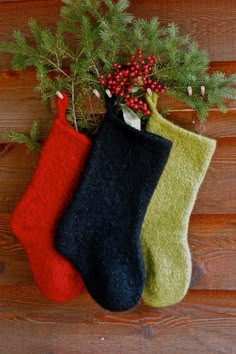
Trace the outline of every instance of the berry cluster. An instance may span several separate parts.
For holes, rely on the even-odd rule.
[[[113,63],[114,70],[112,74],[110,72],[105,78],[103,74],[100,77],[100,81],[101,85],[106,86],[110,90],[111,94],[116,94],[124,101],[127,106],[146,116],[150,114],[146,103],[141,99],[134,96],[138,94],[140,97],[140,92],[146,92],[148,88],[155,92],[159,94],[163,94],[167,87],[151,79],[152,73],[152,69],[153,65],[157,62],[155,55],[143,57],[142,51],[138,49],[137,56],[133,55],[131,56],[129,61],[122,65],[117,63]]]

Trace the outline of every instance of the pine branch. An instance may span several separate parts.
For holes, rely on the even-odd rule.
[[[208,75],[209,59],[206,52],[199,50],[198,44],[187,35],[182,35],[177,25],[172,22],[166,26],[161,26],[158,18],[154,17],[149,20],[135,17],[127,11],[131,1],[125,0],[63,0],[63,5],[61,9],[61,19],[56,25],[56,30],[53,32],[47,28],[41,28],[34,19],[29,19],[29,26],[34,42],[30,42],[20,31],[14,31],[12,41],[5,42],[0,44],[0,50],[13,54],[12,67],[16,70],[24,70],[31,66],[36,69],[38,84],[35,89],[40,93],[44,101],[54,96],[56,91],[67,91],[70,102],[67,119],[76,129],[89,133],[96,130],[98,122],[95,114],[89,115],[83,112],[83,102],[96,88],[103,96],[106,90],[100,84],[99,78],[100,74],[106,75],[113,70],[112,63],[117,62],[124,64],[131,54],[136,54],[138,49],[142,49],[144,56],[154,54],[158,60],[150,77],[168,87],[166,93],[184,102],[197,111],[200,120],[206,120],[209,109],[215,106],[225,112],[225,99],[236,99],[235,75],[227,76],[219,72]],[[187,86],[192,86],[193,95],[188,97]],[[201,85],[206,87],[206,96],[201,96]],[[72,36],[73,41],[69,40]]]
[[[39,152],[40,150],[40,143],[38,142],[39,132],[39,125],[37,121],[34,121],[31,128],[30,133],[29,135],[28,135],[11,130],[6,131],[2,134],[4,138],[10,142],[18,143],[21,144],[25,144],[28,152],[35,151]]]

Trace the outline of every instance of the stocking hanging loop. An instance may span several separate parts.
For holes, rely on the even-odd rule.
[[[147,103],[148,103],[149,108],[152,113],[155,112],[156,112],[156,108],[158,97],[158,95],[154,92],[153,91],[151,97],[148,93],[145,95]]]
[[[60,98],[57,94],[56,96],[56,100],[57,112],[58,119],[63,120],[61,121],[66,121],[66,113],[68,106],[68,95],[64,92],[62,92],[61,95],[64,98]]]

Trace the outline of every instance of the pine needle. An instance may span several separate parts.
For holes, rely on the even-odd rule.
[[[40,27],[35,19],[29,19],[29,28],[34,39],[33,43],[19,31],[14,31],[12,40],[0,44],[0,50],[12,54],[12,69],[17,70],[24,70],[28,68],[35,68],[39,85],[34,89],[40,92],[43,101],[55,96],[56,91],[66,91],[69,97],[70,105],[67,116],[70,123],[80,131],[90,134],[96,131],[99,121],[94,122],[94,117],[83,112],[83,103],[96,88],[101,95],[105,95],[105,89],[100,85],[99,74],[107,75],[112,69],[113,62],[125,63],[131,54],[136,54],[138,49],[142,49],[144,56],[154,54],[158,59],[151,79],[156,80],[168,87],[166,94],[178,99],[195,109],[200,120],[206,120],[209,109],[216,106],[222,111],[226,111],[225,98],[236,99],[235,75],[227,76],[220,72],[208,74],[209,59],[207,53],[199,49],[198,44],[190,36],[181,34],[179,28],[175,23],[171,23],[166,26],[161,26],[158,18],[154,17],[149,20],[135,17],[127,11],[131,1],[125,0],[63,0],[63,5],[61,9],[61,19],[57,22],[55,31]],[[8,132],[9,139],[22,141],[26,138],[13,132]],[[37,132],[37,127],[33,126],[31,141],[24,142],[30,146],[35,142],[34,136]],[[187,93],[187,86],[192,86],[193,94],[191,98]],[[205,86],[206,93],[204,97],[201,96],[201,86]]]
[[[8,130],[2,133],[3,137],[3,138],[10,142],[14,143],[25,144],[28,152],[34,151],[39,152],[40,150],[40,143],[38,142],[39,132],[39,123],[36,121],[34,121],[31,128],[30,133],[29,135],[12,130]]]

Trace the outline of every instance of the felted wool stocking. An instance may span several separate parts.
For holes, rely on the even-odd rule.
[[[59,224],[56,237],[56,247],[66,258],[70,260],[79,271],[91,296],[103,307],[112,311],[122,311],[130,309],[138,303],[141,297],[144,285],[145,273],[140,244],[140,231],[147,205],[168,158],[171,147],[171,143],[165,139],[143,131],[139,131],[129,126],[124,122],[122,113],[118,116],[110,105],[106,117],[96,137],[85,168],[84,174],[71,202]]]
[[[73,129],[67,122],[65,117],[68,101],[66,94],[63,94],[63,100],[57,98],[57,104],[58,116],[55,120],[48,137],[45,142],[41,152],[38,164],[31,181],[25,193],[17,205],[11,217],[11,227],[13,232],[22,244],[27,254],[34,277],[39,289],[43,295],[52,300],[60,302],[70,300],[80,293],[83,285],[81,277],[69,261],[64,258],[55,250],[54,243],[55,230],[56,224],[63,210],[67,205],[78,182],[87,156],[91,145],[89,138]]]
[[[142,248],[147,275],[145,287],[143,294],[144,302],[152,306],[162,307],[174,304],[180,301],[186,293],[189,286],[191,275],[191,257],[187,239],[188,227],[189,220],[197,195],[200,186],[203,180],[215,149],[216,143],[215,141],[185,130],[175,125],[163,118],[156,110],[157,96],[153,94],[153,98],[147,97],[151,111],[151,115],[147,125],[147,131],[157,134],[159,134],[173,142],[173,146],[167,164],[149,204],[145,217],[141,232]]]

